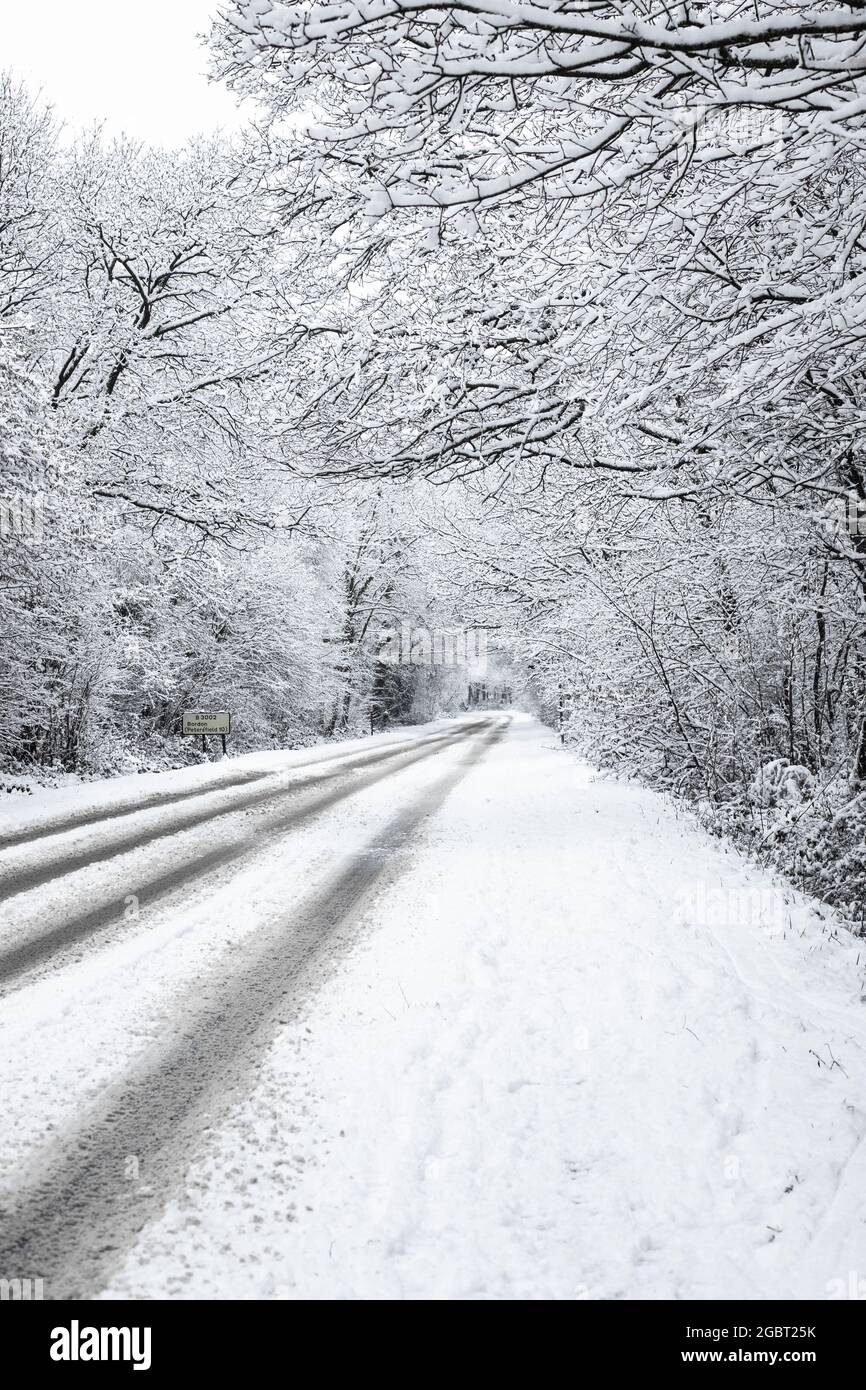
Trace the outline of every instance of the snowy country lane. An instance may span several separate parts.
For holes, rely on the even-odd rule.
[[[294,758],[263,797],[266,813],[238,832],[236,820],[248,814],[250,798],[241,794],[214,809],[209,786],[228,781],[224,772],[202,777],[207,789],[178,817],[176,789],[157,799],[160,819],[138,830],[144,863],[128,823],[118,846],[111,821],[88,809],[71,831],[92,825],[94,840],[74,850],[42,824],[31,842],[42,865],[8,870],[4,925],[14,935],[0,962],[44,964],[34,988],[20,987],[4,1009],[1,1027],[7,1060],[2,1107],[7,1130],[0,1171],[0,1254],[9,1267],[34,1263],[52,1297],[88,1296],[150,1211],[159,1209],[172,1183],[181,1180],[191,1146],[246,1073],[322,951],[338,949],[332,937],[389,867],[401,844],[507,725],[506,716],[462,719],[319,753]],[[104,909],[62,920],[64,901],[86,902],[97,868],[113,901],[113,930],[94,942],[89,929]],[[203,859],[190,852],[187,827],[205,821],[219,846]],[[14,934],[29,905],[33,918],[53,923],[22,946]],[[175,890],[182,878],[169,866],[180,856],[190,911],[180,911]],[[46,940],[59,950],[49,974],[39,949]],[[88,951],[71,958],[62,948],[84,935]],[[137,1180],[146,1157],[148,1172],[160,1181],[146,1186]],[[124,898],[136,904],[134,912],[117,911]],[[145,902],[130,889],[146,882]],[[214,870],[217,855],[224,857],[223,873]],[[62,914],[55,928],[49,910]]]
[[[284,836],[286,831],[405,765],[430,755],[467,732],[471,722],[433,729],[411,737],[374,739],[368,746],[346,745],[340,751],[289,759],[284,769],[247,767],[229,774],[210,765],[196,770],[195,785],[178,790],[163,789],[92,807],[13,826],[0,840],[0,927],[8,927],[0,938],[0,990],[65,949],[104,930],[124,930],[138,918],[143,896],[150,909],[176,892],[201,885],[208,871],[225,879],[226,868],[260,849],[264,839]]]
[[[296,772],[261,754],[194,774],[219,786],[190,788],[172,773],[143,792],[171,798],[141,814],[109,785],[46,798],[38,816],[76,820],[60,841],[24,839],[8,824],[9,885],[29,881],[4,906],[30,912],[25,931],[52,930],[55,913],[80,921],[89,891],[135,898],[143,875],[158,886],[203,832],[208,852],[240,845],[237,819],[252,819],[255,848],[140,902],[122,921],[69,939],[11,980],[0,1008],[3,1052],[0,1264],[18,1277],[43,1277],[47,1297],[455,1298],[844,1297],[866,1274],[866,1011],[862,947],[829,913],[709,839],[661,796],[597,778],[533,720],[519,716],[445,725],[366,744],[374,764],[345,772],[363,744],[336,754],[323,786],[298,790]],[[275,798],[225,814],[221,797],[267,792],[257,773],[276,778]],[[194,826],[181,818],[223,808]]]

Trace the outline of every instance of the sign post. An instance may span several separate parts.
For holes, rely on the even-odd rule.
[[[220,736],[222,745],[222,753],[226,755],[226,737],[231,731],[231,714],[227,711],[198,710],[194,711],[184,711],[182,715],[182,735],[200,735],[202,740],[202,750],[206,752],[208,736]]]

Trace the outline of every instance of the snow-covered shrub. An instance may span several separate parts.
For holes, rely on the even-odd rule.
[[[814,778],[809,769],[801,765],[793,765],[783,758],[771,760],[758,769],[748,788],[749,799],[756,805],[767,808],[788,804],[798,804],[812,795],[814,788]]]

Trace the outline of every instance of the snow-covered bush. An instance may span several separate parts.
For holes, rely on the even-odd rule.
[[[801,765],[793,765],[783,758],[771,760],[758,769],[748,788],[749,798],[754,805],[768,808],[789,804],[797,804],[810,797],[814,789],[814,778],[809,769]]]

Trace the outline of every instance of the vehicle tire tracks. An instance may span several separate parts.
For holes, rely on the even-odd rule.
[[[13,897],[30,891],[66,874],[78,871],[171,836],[181,830],[192,828],[246,809],[251,809],[305,789],[306,783],[298,786],[271,787],[236,796],[228,804],[190,809],[168,823],[160,822],[148,828],[126,827],[108,843],[99,841],[89,847],[74,847],[32,865],[0,873],[0,904]],[[313,780],[319,782],[370,764],[386,761],[408,751],[404,742],[393,748],[365,750],[347,758],[339,768]],[[208,788],[194,793],[186,793],[163,802],[142,805],[143,812],[180,799],[204,799],[227,788]],[[454,738],[453,732],[427,736],[414,746],[436,745]],[[297,770],[316,769],[331,758],[307,764]],[[115,816],[109,815],[90,823],[113,822]],[[244,782],[226,784],[229,790]],[[132,815],[133,811],[124,811],[122,817]],[[258,773],[252,780],[259,781],[262,777]],[[83,824],[70,829],[85,828]],[[50,833],[68,833],[68,830]]]
[[[427,818],[436,812],[459,781],[505,731],[507,720],[481,732],[459,761],[411,804],[399,812],[319,890],[311,893],[287,919],[271,923],[250,941],[243,963],[228,975],[214,971],[209,983],[200,980],[187,997],[188,1021],[166,1049],[149,1053],[81,1120],[32,1187],[0,1208],[0,1267],[10,1277],[42,1277],[48,1299],[91,1298],[100,1291],[146,1223],[156,1217],[179,1186],[203,1136],[240,1095],[252,1069],[283,1024],[299,1011],[306,993],[321,984],[343,947],[350,945],[360,913],[385,878],[398,872],[401,858]],[[138,1188],[126,1178],[129,1156],[138,1158],[148,1186]]]
[[[125,853],[184,829],[271,801],[277,803],[277,814],[240,830],[233,839],[221,841],[219,848],[204,851],[167,872],[162,867],[150,877],[137,872],[125,887],[138,899],[139,921],[143,904],[149,910],[171,894],[211,872],[217,878],[225,868],[266,849],[290,829],[309,820],[386,777],[442,751],[442,747],[470,736],[486,726],[486,722],[425,738],[420,745],[364,754],[316,781],[314,787],[286,787],[224,810],[214,811],[191,822],[147,835],[126,849]],[[9,992],[6,988],[59,953],[102,931],[123,926],[123,901],[112,896],[110,901],[67,918],[39,934],[0,948],[0,994]],[[99,859],[90,855],[78,868],[119,856],[122,850]],[[288,796],[293,803],[288,810],[280,809]],[[324,780],[328,785],[324,791],[317,789]]]

